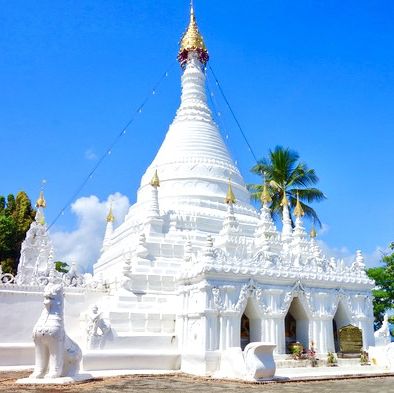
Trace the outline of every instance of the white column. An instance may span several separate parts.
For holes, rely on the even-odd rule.
[[[285,335],[285,326],[284,317],[281,313],[280,315],[273,315],[269,318],[265,319],[262,328],[263,333],[264,337],[264,341],[276,344],[276,348],[274,350],[275,354],[286,354]]]
[[[333,318],[330,316],[325,316],[310,320],[310,326],[309,345],[313,341],[315,345],[315,348],[318,353],[324,354],[328,352],[335,352],[333,330]]]

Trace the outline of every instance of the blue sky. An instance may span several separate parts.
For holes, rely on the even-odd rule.
[[[333,251],[345,255],[361,248],[370,257],[369,264],[377,262],[376,249],[394,240],[393,164],[394,98],[394,3],[390,1],[250,1],[246,3],[223,1],[210,2],[197,0],[195,4],[197,19],[210,53],[211,64],[258,158],[278,144],[291,147],[316,171],[321,180],[319,186],[329,198],[315,207],[325,226],[320,238]],[[179,102],[180,88],[180,69],[175,59],[179,40],[188,22],[188,0],[136,1],[117,0],[15,1],[2,2],[0,16],[0,138],[2,163],[0,195],[26,190],[34,200],[39,191],[41,179],[46,179],[47,221],[52,221],[144,99],[162,74],[169,69],[168,76],[133,124],[82,191],[78,197],[95,195],[102,201],[115,192],[126,195],[133,203],[141,176],[159,148]],[[208,73],[208,81],[222,116],[218,120],[231,152],[247,182],[257,181],[249,172],[253,160],[212,79]],[[78,228],[81,218],[68,209],[50,230],[68,232]]]

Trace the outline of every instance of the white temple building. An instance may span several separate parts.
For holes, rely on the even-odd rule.
[[[264,186],[261,211],[256,211],[242,177],[225,144],[208,106],[205,88],[205,67],[208,60],[208,53],[191,8],[190,23],[181,41],[178,59],[183,69],[181,102],[158,153],[142,177],[136,201],[121,224],[115,228],[112,209],[109,214],[100,257],[95,265],[93,278],[86,277],[83,285],[66,288],[66,322],[70,327],[70,334],[84,349],[84,317],[94,302],[112,330],[102,349],[83,351],[83,366],[86,370],[109,369],[177,369],[194,374],[214,374],[223,368],[224,359],[236,366],[242,356],[242,350],[248,342],[274,343],[276,358],[286,354],[290,343],[298,341],[307,349],[312,341],[319,354],[338,351],[337,330],[349,323],[362,329],[363,347],[374,345],[372,298],[371,290],[375,284],[365,274],[363,258],[359,250],[352,266],[324,256],[315,238],[315,230],[309,236],[304,229],[302,208],[299,202],[294,212],[296,219],[293,229],[287,199],[283,200],[282,228],[278,229],[270,216],[270,194]],[[29,352],[27,335],[17,341],[7,326],[0,324],[0,354],[9,346],[20,346],[21,360]],[[22,289],[16,284],[0,284],[0,299],[9,295],[11,285],[18,294],[14,309],[22,305],[21,291],[39,293],[39,288]],[[102,284],[98,286],[86,285],[88,279]],[[0,312],[7,312],[1,300]]]

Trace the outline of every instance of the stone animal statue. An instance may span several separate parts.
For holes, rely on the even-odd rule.
[[[81,348],[65,334],[64,321],[63,285],[50,283],[44,288],[44,308],[33,330],[33,338],[35,346],[35,366],[34,371],[29,378],[48,378],[71,377],[78,373],[82,355]]]
[[[388,319],[388,315],[387,312],[384,316],[384,319],[381,328],[377,330],[374,334],[375,338],[375,344],[376,346],[380,346],[387,345],[391,343],[391,338]]]

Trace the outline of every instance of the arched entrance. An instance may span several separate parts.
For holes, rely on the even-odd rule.
[[[300,342],[304,348],[309,348],[309,318],[301,302],[297,296],[292,301],[287,314],[285,318],[285,330],[286,352],[289,353],[289,344],[296,342]]]
[[[261,341],[261,318],[257,307],[253,298],[249,298],[244,312],[241,317],[240,326],[240,345],[242,350],[251,342]]]
[[[342,301],[339,301],[337,309],[333,319],[333,330],[334,342],[335,352],[339,353],[339,344],[338,335],[339,329],[351,323],[351,319],[349,318],[348,313],[345,307],[342,303]]]
[[[240,345],[242,350],[244,350],[247,344],[251,343],[250,336],[250,321],[248,317],[244,313],[241,318],[240,335]]]

